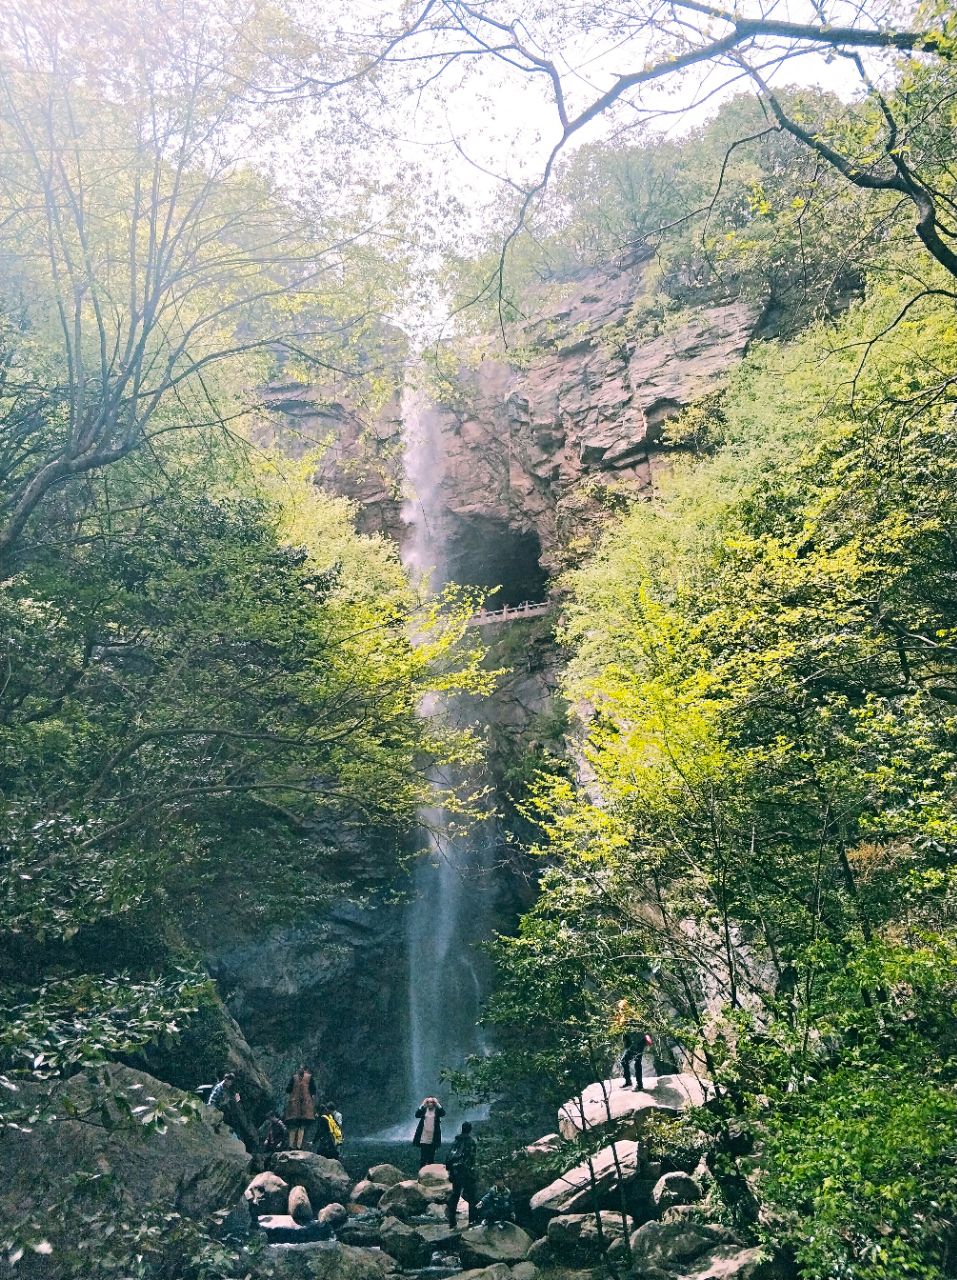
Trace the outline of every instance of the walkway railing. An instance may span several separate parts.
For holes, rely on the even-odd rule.
[[[484,626],[541,616],[547,613],[551,607],[549,602],[525,602],[517,606],[507,606],[495,611],[482,610],[471,618],[469,625],[476,626]]]

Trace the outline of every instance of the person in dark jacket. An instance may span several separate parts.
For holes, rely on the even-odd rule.
[[[290,1148],[295,1149],[302,1149],[307,1126],[312,1127],[316,1114],[316,1103],[317,1089],[314,1077],[304,1066],[300,1066],[290,1079],[286,1089],[288,1097],[285,1114],[289,1134]]]
[[[502,1227],[507,1223],[515,1222],[515,1212],[511,1194],[502,1176],[495,1178],[493,1186],[478,1203],[476,1210],[479,1221],[484,1225],[496,1225]]]
[[[477,1198],[476,1182],[477,1142],[472,1136],[472,1124],[465,1120],[453,1143],[446,1162],[451,1184],[451,1189],[446,1206],[446,1214],[449,1225],[453,1228],[456,1224],[459,1201],[464,1197],[469,1207],[469,1224],[474,1223],[477,1219]]]
[[[273,1110],[259,1129],[259,1136],[262,1149],[265,1153],[270,1154],[283,1150],[288,1138],[288,1132],[286,1126]]]
[[[412,1141],[419,1149],[419,1168],[435,1161],[436,1153],[442,1142],[441,1127],[441,1118],[445,1116],[445,1111],[438,1099],[433,1096],[429,1096],[423,1099],[422,1103],[415,1113],[418,1123]]]
[[[624,1048],[621,1060],[622,1070],[624,1078],[624,1087],[632,1087],[631,1073],[635,1073],[634,1088],[640,1092],[644,1087],[643,1078],[643,1057],[645,1052],[653,1046],[654,1040],[650,1033],[643,1030],[630,1029],[623,1034]]]

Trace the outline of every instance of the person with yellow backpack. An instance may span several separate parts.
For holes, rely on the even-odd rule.
[[[329,1103],[323,1103],[318,1110],[318,1123],[315,1141],[315,1149],[318,1154],[331,1158],[337,1158],[342,1141],[341,1117]]]

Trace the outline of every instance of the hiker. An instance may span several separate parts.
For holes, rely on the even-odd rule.
[[[495,1179],[492,1187],[479,1202],[476,1208],[477,1217],[482,1224],[488,1226],[496,1225],[503,1228],[506,1224],[515,1222],[515,1212],[510,1190],[506,1184],[503,1176],[499,1175]]]
[[[335,1117],[331,1104],[325,1103],[319,1108],[317,1128],[314,1147],[317,1153],[328,1158],[338,1158],[340,1145],[342,1138],[342,1130]]]
[[[316,1100],[317,1090],[313,1075],[303,1064],[291,1077],[286,1089],[288,1097],[285,1112],[291,1150],[302,1150],[307,1126],[311,1128],[316,1116]]]
[[[223,1120],[251,1154],[257,1154],[259,1150],[259,1134],[247,1117],[240,1094],[235,1087],[235,1076],[233,1072],[227,1072],[219,1082],[214,1085],[207,1100],[207,1105],[221,1112]]]
[[[274,1109],[259,1129],[259,1136],[263,1151],[269,1154],[277,1152],[283,1149],[288,1139],[288,1131],[286,1126],[275,1111]]]
[[[643,1058],[645,1051],[653,1046],[654,1040],[650,1033],[642,1030],[633,1030],[623,1033],[624,1051],[621,1059],[621,1063],[624,1080],[624,1088],[632,1087],[631,1075],[633,1070],[635,1078],[633,1089],[640,1091],[644,1089],[643,1074]]]
[[[440,1119],[445,1115],[445,1111],[438,1099],[433,1096],[429,1096],[423,1099],[422,1103],[415,1113],[418,1123],[412,1141],[413,1145],[419,1148],[419,1168],[435,1161],[436,1152],[442,1143]]]
[[[234,1072],[227,1072],[220,1081],[213,1085],[207,1099],[207,1105],[220,1111],[224,1111],[228,1096],[232,1093],[235,1080]]]
[[[632,1072],[635,1078],[634,1088],[640,1092],[643,1088],[643,1074],[642,1059],[645,1051],[653,1046],[654,1040],[650,1033],[639,1026],[637,1011],[630,1000],[622,999],[617,1002],[611,1025],[611,1032],[622,1035],[623,1047],[621,1058],[621,1066],[624,1079],[624,1087],[628,1088],[632,1087]]]
[[[472,1124],[466,1121],[462,1123],[460,1132],[454,1140],[446,1162],[451,1184],[451,1189],[446,1206],[447,1221],[453,1228],[456,1224],[459,1201],[463,1196],[469,1205],[469,1224],[475,1223],[477,1206],[476,1175],[477,1144],[472,1135]]]

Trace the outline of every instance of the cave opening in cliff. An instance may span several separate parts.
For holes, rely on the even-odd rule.
[[[548,593],[548,576],[541,564],[541,543],[535,531],[516,531],[502,521],[478,516],[458,519],[457,526],[448,550],[448,560],[451,579],[463,585],[478,587],[489,591],[486,607],[492,609],[546,600]]]

